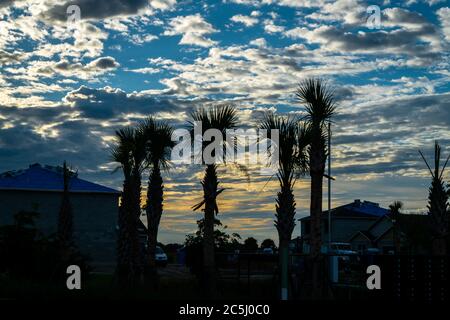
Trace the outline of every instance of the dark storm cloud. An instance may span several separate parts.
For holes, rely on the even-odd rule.
[[[78,5],[81,10],[81,19],[101,19],[121,15],[132,15],[137,13],[148,4],[149,0],[78,0],[76,1],[68,1],[63,4],[57,5],[48,10],[46,14],[47,18],[61,21],[65,21],[67,18],[67,14],[66,10],[69,5]]]
[[[419,49],[419,53],[426,48],[417,45],[418,37],[423,36],[436,35],[437,31],[435,27],[431,25],[427,25],[415,31],[400,29],[389,32],[381,31],[366,33],[360,33],[356,34],[345,32],[341,29],[333,26],[321,29],[317,32],[318,36],[328,41],[328,42],[336,44],[341,49],[347,51],[368,51],[372,50],[401,48],[405,49],[410,53],[416,53]]]
[[[101,146],[101,142],[97,134],[93,134],[92,131],[101,129],[82,120],[69,120],[67,116],[61,111],[68,107],[54,108],[32,108],[22,109],[12,117],[13,113],[8,112],[10,108],[2,108],[1,113],[2,117],[6,117],[13,126],[2,130],[0,138],[0,149],[1,157],[6,160],[1,165],[1,170],[8,170],[8,163],[18,163],[24,166],[32,162],[54,163],[66,158],[83,166],[88,166],[92,163],[92,159],[100,159],[105,158],[99,153],[105,148]],[[51,129],[58,130],[57,136],[48,136],[42,135],[37,132],[39,126],[53,123],[56,125]]]
[[[64,99],[73,107],[81,112],[84,117],[99,119],[110,119],[115,118],[123,114],[132,113],[149,114],[159,112],[174,112],[181,111],[183,107],[168,100],[158,98],[153,96],[133,93],[129,94],[119,89],[113,89],[108,87],[100,89],[92,89],[82,85],[80,88],[67,94]]]

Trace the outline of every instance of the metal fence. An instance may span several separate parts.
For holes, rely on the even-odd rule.
[[[337,299],[374,299],[394,301],[449,301],[450,284],[449,280],[450,268],[450,257],[427,256],[387,255],[323,255],[320,265],[320,276],[322,287],[326,290],[329,297]],[[229,254],[222,253],[217,255],[220,279],[230,281],[235,281],[237,285],[246,287],[250,289],[255,283],[263,281],[276,291],[279,283],[278,264],[278,255],[258,254],[253,253]],[[296,254],[290,254],[290,297],[296,299],[302,299],[308,297],[312,283],[312,264],[308,255]],[[371,265],[378,265],[381,271],[381,290],[369,290],[366,284],[369,275],[366,268]]]

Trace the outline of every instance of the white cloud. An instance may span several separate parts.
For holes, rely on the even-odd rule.
[[[275,25],[275,23],[274,21],[270,19],[266,19],[264,22],[264,29],[267,33],[271,34],[284,32],[283,31],[286,29],[282,26]]]
[[[254,46],[261,47],[267,47],[267,41],[263,38],[257,38],[259,39],[252,40],[249,44]]]
[[[174,18],[169,22],[169,26],[164,33],[164,35],[171,36],[178,35],[182,35],[180,42],[180,44],[185,45],[192,45],[204,47],[208,47],[213,46],[216,42],[206,36],[212,33],[217,32],[210,23],[206,22],[203,17],[199,14],[194,15],[184,16],[179,16]]]
[[[442,27],[442,30],[444,34],[447,41],[450,42],[450,8],[448,7],[443,7],[438,10],[437,13],[438,16]]]
[[[256,18],[250,16],[240,15],[236,15],[232,17],[231,16],[230,20],[237,23],[241,23],[248,27],[254,26],[254,25],[258,23],[259,20]]]

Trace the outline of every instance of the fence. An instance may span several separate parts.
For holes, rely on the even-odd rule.
[[[450,268],[450,257],[427,256],[385,255],[327,255],[322,257],[322,264],[320,262],[322,286],[329,296],[335,299],[370,299],[394,301],[449,301],[450,284],[449,280]],[[222,254],[217,255],[220,279],[228,281],[235,281],[238,286],[244,286],[249,289],[257,282],[265,281],[266,285],[272,287],[277,293],[278,283],[278,258],[276,254],[271,255],[246,253],[242,254]],[[293,254],[290,257],[290,296],[295,299],[304,299],[310,295],[312,270],[311,261],[307,255]],[[368,290],[366,283],[368,276],[366,268],[371,265],[376,265],[380,267],[381,273],[381,290]]]

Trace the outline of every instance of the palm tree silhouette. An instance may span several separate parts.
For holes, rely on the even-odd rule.
[[[394,201],[389,207],[390,211],[391,219],[393,223],[393,233],[394,243],[395,253],[397,254],[399,253],[401,248],[400,249],[401,243],[400,245],[399,230],[399,217],[401,213],[400,212],[403,208],[403,203],[400,201]]]
[[[156,266],[155,255],[156,251],[158,230],[163,209],[163,192],[164,188],[163,181],[161,174],[161,169],[168,170],[171,153],[174,143],[171,139],[172,138],[173,128],[167,122],[155,120],[153,117],[150,117],[140,124],[141,129],[145,136],[147,141],[146,146],[146,160],[148,165],[151,170],[149,175],[147,195],[146,208],[148,236],[147,240],[148,250],[148,257],[150,281],[156,281]]]
[[[215,252],[214,247],[214,223],[215,217],[219,212],[219,210],[216,199],[225,189],[219,187],[219,182],[217,172],[217,163],[207,164],[204,177],[201,182],[203,189],[203,200],[193,207],[194,212],[204,206],[203,251],[203,284],[206,296],[214,296],[216,292]],[[203,108],[195,111],[191,114],[192,121],[188,122],[192,133],[194,133],[194,122],[200,122],[202,125],[202,134],[209,129],[216,129],[220,131],[224,137],[227,129],[234,128],[238,121],[236,108],[232,106],[227,105],[223,106],[215,106],[207,110]],[[206,145],[204,142],[202,148],[202,152]]]
[[[307,169],[307,156],[306,149],[309,143],[307,129],[305,125],[299,125],[297,120],[289,118],[285,118],[270,113],[265,116],[260,126],[261,128],[269,131],[274,129],[279,131],[279,141],[278,150],[279,154],[277,176],[280,186],[280,190],[277,195],[276,204],[275,225],[278,232],[279,240],[279,264],[281,272],[281,286],[282,290],[281,295],[282,299],[287,299],[288,289],[289,244],[295,225],[295,208],[296,204],[293,192],[295,183],[299,174],[303,174]]]
[[[448,157],[442,168],[440,168],[441,148],[436,140],[435,144],[434,161],[434,170],[432,170],[426,159],[421,151],[419,151],[420,154],[430,172],[432,179],[432,183],[429,189],[428,206],[428,214],[430,218],[434,237],[432,245],[433,249],[433,254],[438,255],[446,255],[447,251],[447,238],[449,234],[449,217],[448,210],[450,209],[449,202],[449,195],[444,184],[443,174],[450,159],[450,154]]]
[[[334,93],[324,81],[320,79],[308,79],[300,83],[296,93],[299,102],[305,105],[306,111],[305,119],[308,123],[309,127],[311,142],[309,150],[309,168],[311,180],[311,200],[310,204],[311,226],[311,249],[310,253],[313,261],[313,288],[314,294],[321,294],[320,277],[319,272],[320,266],[318,259],[320,255],[322,242],[321,237],[322,192],[323,184],[323,180],[328,152],[326,144],[327,138],[327,130],[326,125],[331,119],[335,113],[336,107]]]
[[[119,163],[124,175],[123,189],[119,211],[118,225],[119,227],[117,248],[118,248],[117,274],[120,283],[124,285],[133,284],[141,277],[143,261],[142,253],[140,248],[138,232],[138,220],[140,216],[140,206],[141,174],[144,167],[145,153],[145,139],[142,131],[131,127],[127,127],[116,131],[116,145],[114,145],[111,154],[114,161]]]

